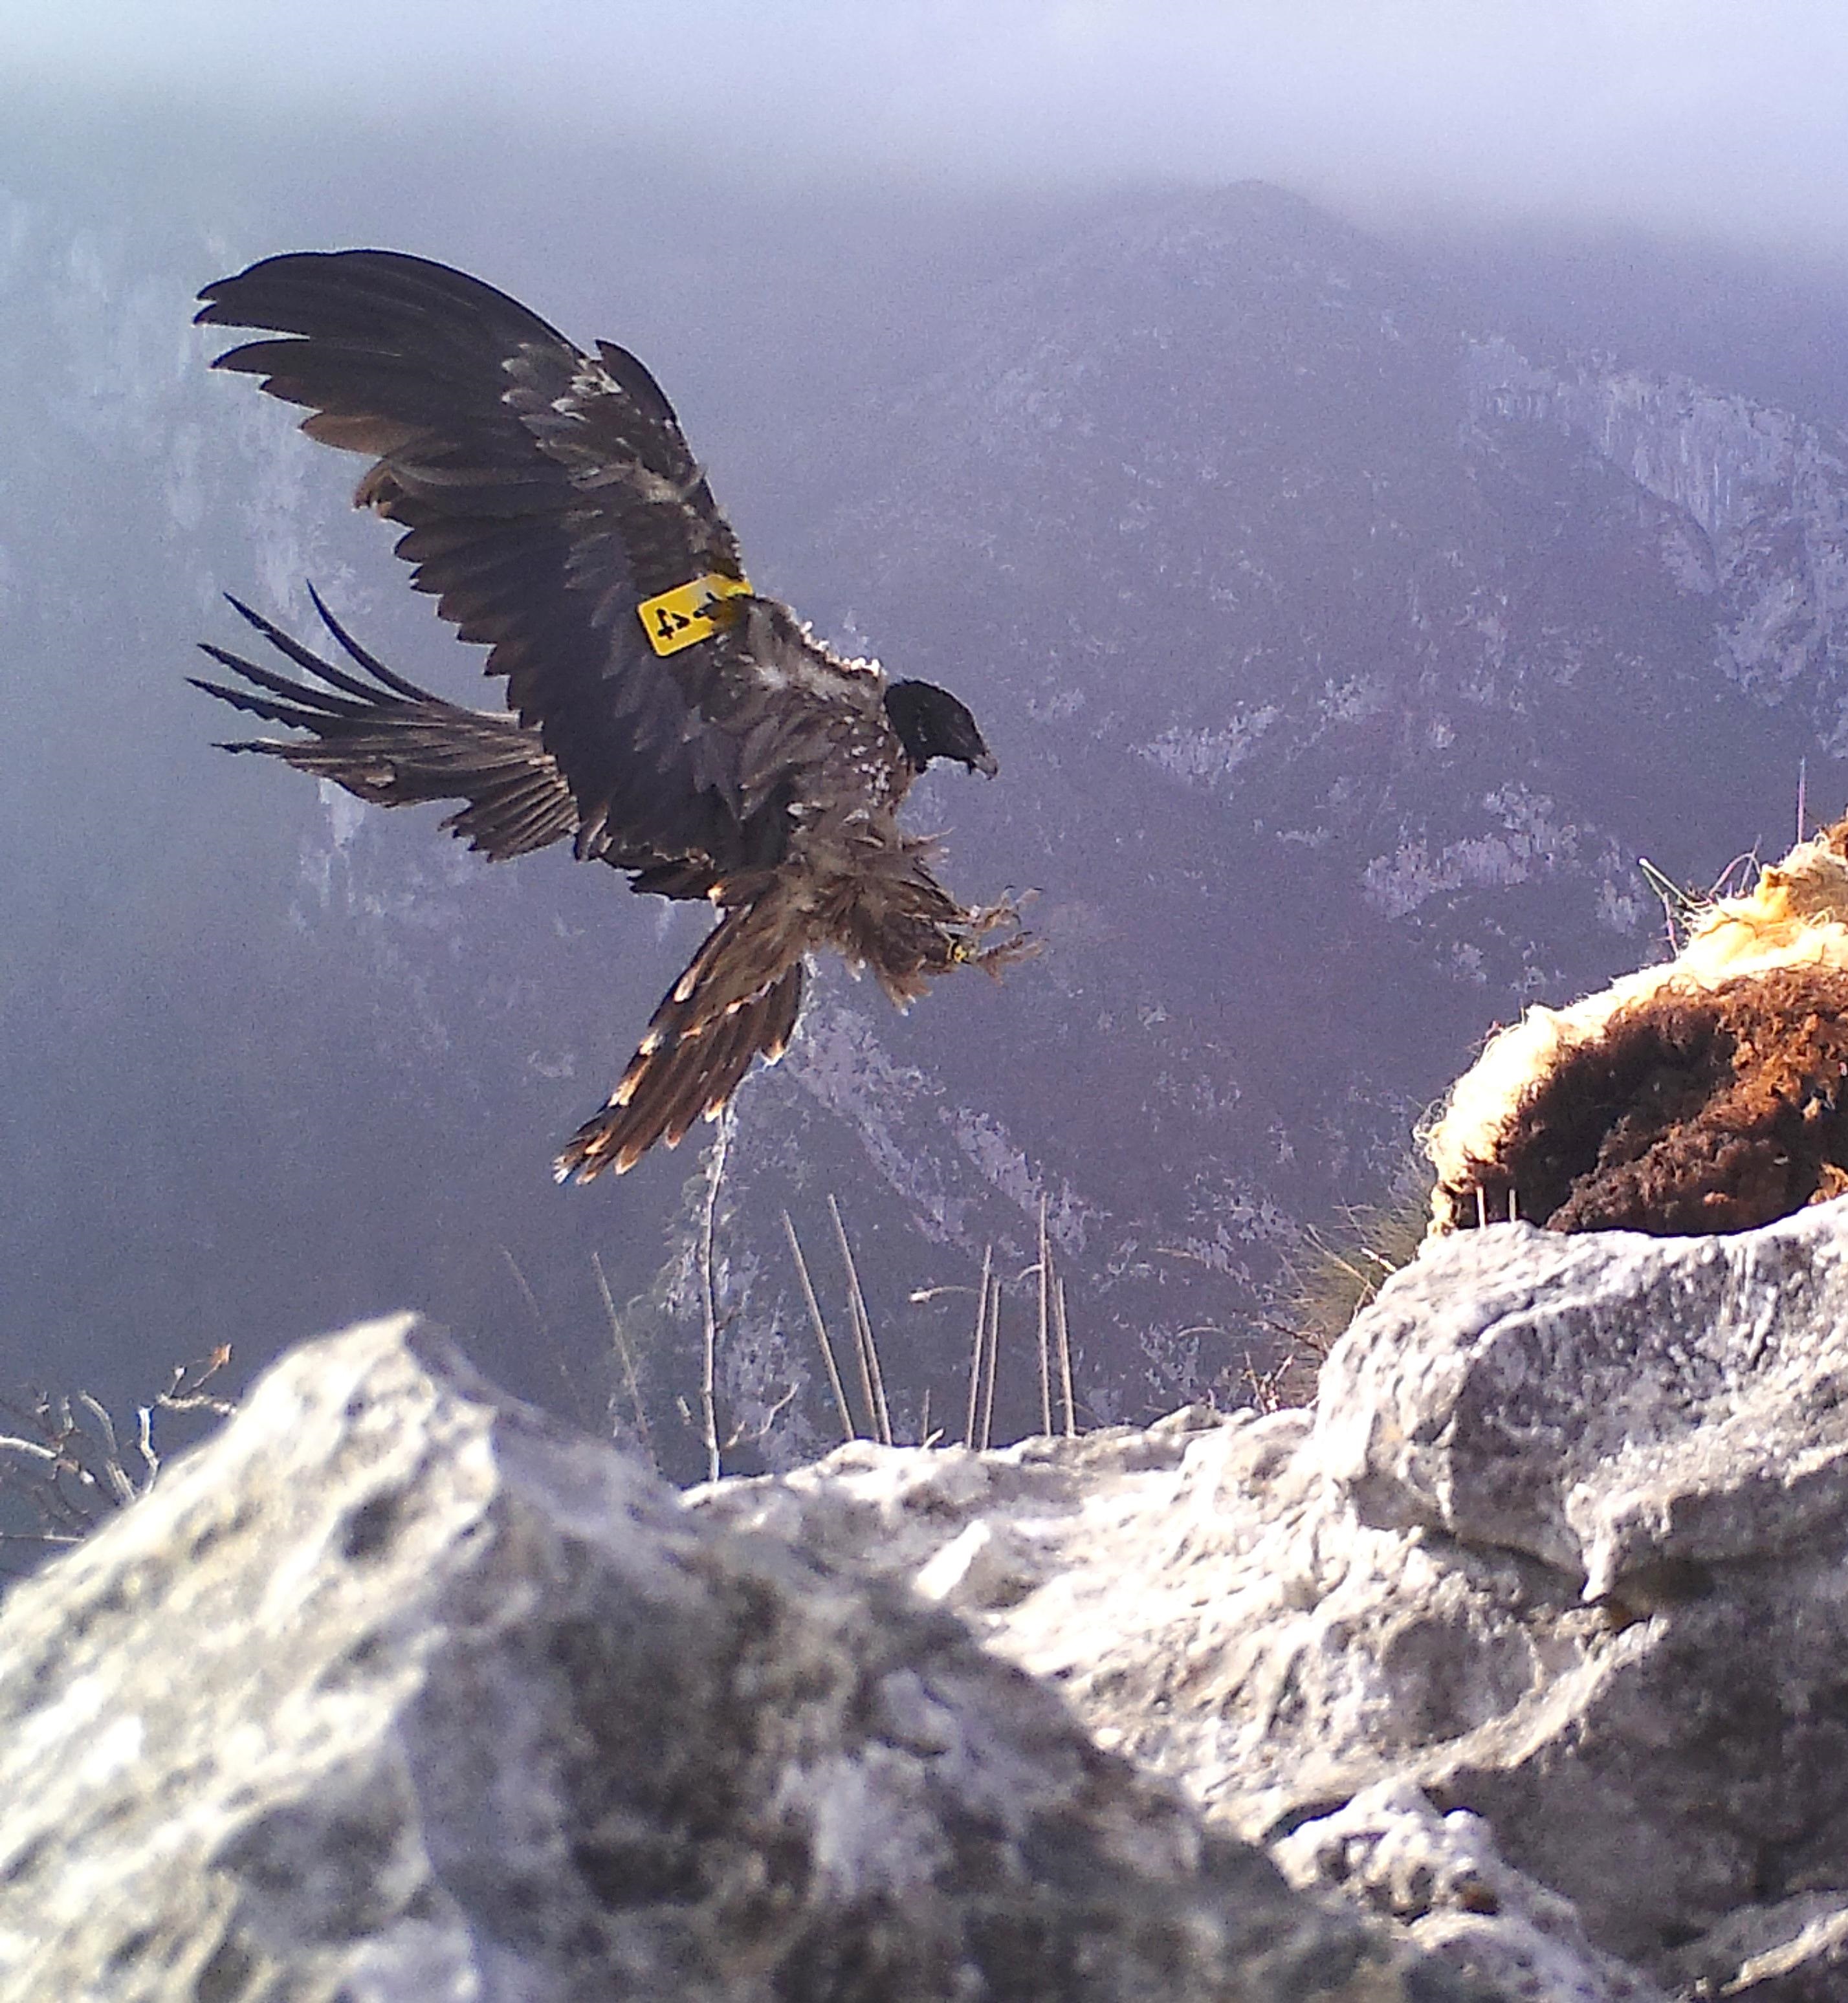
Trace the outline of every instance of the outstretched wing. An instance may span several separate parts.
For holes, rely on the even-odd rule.
[[[485,713],[449,703],[394,674],[351,638],[310,587],[310,595],[331,634],[362,673],[356,675],[322,659],[234,598],[233,609],[310,680],[296,680],[208,642],[201,649],[241,680],[241,687],[194,678],[193,684],[247,714],[312,733],[308,739],[253,739],[227,743],[222,748],[278,757],[299,770],[334,781],[364,800],[387,807],[443,800],[463,802],[443,825],[492,861],[530,853],[573,834],[579,820],[573,796],[537,732],[509,715]]]
[[[509,705],[542,742],[576,801],[580,850],[709,859],[722,868],[763,851],[753,816],[779,810],[743,783],[740,728],[765,694],[726,622],[726,596],[745,589],[737,547],[663,393],[638,359],[607,344],[591,357],[506,295],[443,265],[399,253],[359,250],[275,257],[205,288],[200,322],[267,330],[281,336],[231,349],[215,365],[259,376],[270,394],[309,407],[308,435],[375,458],[355,498],[406,529],[397,549],[464,639],[489,645],[488,672],[507,676]]]

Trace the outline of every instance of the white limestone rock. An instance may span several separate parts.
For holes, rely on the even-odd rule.
[[[1304,1889],[1339,1889],[1403,1926],[1414,1941],[1465,1975],[1487,1982],[1497,1994],[1530,2003],[1660,2003],[1664,1993],[1640,1974],[1592,1945],[1572,1903],[1514,1869],[1501,1858],[1487,1823],[1464,1809],[1440,1816],[1416,1788],[1404,1782],[1384,1782],[1363,1792],[1335,1814],[1302,1824],[1274,1846],[1273,1854],[1290,1882]]]
[[[1559,1237],[1518,1225],[1454,1235],[1393,1280],[1328,1359],[1315,1413],[1181,1414],[1158,1428],[1027,1443],[996,1453],[891,1456],[855,1446],[795,1475],[708,1491],[699,1506],[741,1524],[762,1520],[845,1569],[922,1580],[961,1610],[992,1648],[1064,1690],[1097,1739],[1183,1784],[1209,1813],[1248,1838],[1276,1840],[1388,1784],[1417,1788],[1437,1814],[1479,1816],[1509,1866],[1573,1904],[1591,1947],[1675,1989],[1696,1963],[1717,1995],[1748,1969],[1761,2003],[1806,2003],[1840,1945],[1825,1925],[1730,1945],[1734,1916],[1839,1888],[1848,1839],[1848,1224],[1836,1204],[1734,1238]],[[1549,1998],[1596,1994],[1608,1976],[1591,1965]]]
[[[1347,1490],[1364,1519],[1381,1526],[1423,1523],[1475,1543],[1504,1544],[1584,1580],[1584,1597],[1602,1599],[1648,1575],[1801,1549],[1848,1513],[1848,1356],[1839,1334],[1848,1306],[1848,1239],[1838,1205],[1817,1206],[1757,1232],[1708,1238],[1652,1239],[1622,1232],[1562,1236],[1519,1225],[1459,1234],[1411,1268],[1328,1362],[1317,1434],[1326,1471]]]
[[[1447,1973],[1351,1916],[1292,1891],[1260,1852],[1202,1826],[1174,1794],[1095,1748],[1055,1696],[975,1646],[958,1620],[882,1583],[825,1571],[775,1538],[735,1535],[615,1453],[495,1393],[439,1338],[403,1318],[305,1346],[263,1379],[230,1425],[71,1556],[16,1589],[0,1613],[0,1999],[14,2003],[601,2003],[616,1997],[698,2003],[932,1999],[1240,1999],[1241,2003],[1437,2003],[1465,1994]]]

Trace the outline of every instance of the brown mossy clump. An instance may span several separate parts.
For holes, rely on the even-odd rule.
[[[1453,1086],[1425,1144],[1437,1176],[1430,1212],[1433,1233],[1516,1218],[1563,1231],[1624,1228],[1664,1235],[1745,1230],[1848,1189],[1848,817],[1762,870],[1749,893],[1692,901],[1697,921],[1674,960],[1636,971],[1561,1009],[1537,1006],[1490,1038],[1477,1061]]]
[[[1745,1230],[1848,1188],[1848,971],[1828,966],[1784,966],[1706,990],[1669,985],[1617,1011],[1597,1038],[1573,1047],[1521,1100],[1491,1160],[1461,1183],[1440,1184],[1436,1207],[1440,1228],[1465,1228],[1514,1215],[1559,1231],[1623,1229],[1667,1235]]]

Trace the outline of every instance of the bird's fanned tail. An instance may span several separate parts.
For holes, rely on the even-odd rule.
[[[513,718],[449,703],[391,672],[350,636],[310,586],[310,596],[331,636],[362,676],[326,661],[235,598],[229,600],[241,617],[310,680],[295,680],[207,642],[201,650],[242,680],[243,687],[194,678],[194,686],[262,720],[312,732],[309,740],[251,739],[226,743],[222,748],[276,757],[315,777],[329,779],[364,800],[387,807],[443,800],[464,802],[443,825],[492,860],[540,849],[572,833],[579,820],[572,794],[537,733]]]
[[[699,1117],[717,1117],[758,1056],[773,1064],[782,1055],[794,1029],[801,1002],[803,968],[771,900],[733,910],[714,928],[652,1017],[648,1031],[605,1106],[574,1134],[555,1163],[558,1180],[587,1181],[606,1169],[625,1173],[659,1140],[676,1147]]]

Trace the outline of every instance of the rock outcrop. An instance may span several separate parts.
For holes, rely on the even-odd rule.
[[[1427,1246],[1337,1346],[1314,1412],[1178,1413],[1157,1424],[977,1453],[853,1445],[801,1472],[674,1494],[609,1449],[502,1399],[415,1323],[374,1324],[303,1350],[267,1377],[233,1425],[89,1544],[13,1594],[0,1622],[0,1998],[1523,1998],[1536,2003],[1657,2003],[1668,1995],[1822,2003],[1848,1988],[1848,1218],[1828,1204],[1755,1232],[1703,1239],[1476,1229]]]
[[[499,1397],[442,1341],[408,1320],[368,1325],[302,1350],[265,1377],[231,1425],[83,1547],[15,1592],[0,1619],[0,1998],[240,2003],[590,2003],[590,1998],[756,1999],[1239,1999],[1239,2003],[1438,2003],[1465,1994],[1442,1970],[1346,1912],[1293,1891],[1266,1858],[1090,1740],[1056,1695],[980,1648],[954,1617],[877,1579],[855,1580],[702,1515],[611,1449]]]
[[[1179,1414],[1156,1426],[973,1456],[846,1449],[803,1473],[705,1491],[701,1506],[873,1573],[900,1575],[968,1619],[991,1647],[1062,1689],[1100,1740],[1181,1781],[1217,1819],[1271,1843],[1300,1882],[1339,1884],[1477,1973],[1538,1998],[1616,1996],[1691,1985],[1782,2003],[1848,1992],[1848,1220],[1831,1204],[1751,1234],[1678,1240],[1492,1227],[1433,1243],[1356,1322],[1328,1362],[1314,1413]]]

